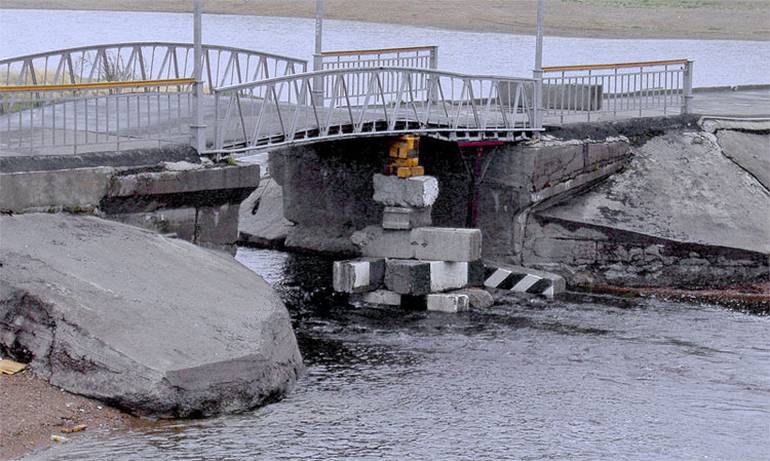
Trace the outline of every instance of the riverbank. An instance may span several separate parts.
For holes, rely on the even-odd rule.
[[[0,461],[12,459],[59,442],[52,441],[52,435],[60,435],[66,437],[67,441],[60,443],[77,443],[77,439],[88,432],[99,431],[125,430],[135,425],[142,424],[141,420],[111,408],[99,402],[69,393],[49,384],[44,380],[27,371],[12,376],[0,375],[0,421]],[[86,425],[85,430],[74,433],[66,433],[66,431],[79,425]]]
[[[713,0],[708,2],[663,0],[632,2],[624,0],[546,0],[546,33],[551,36],[613,38],[727,39],[742,40],[770,40],[770,26],[767,21],[768,5],[767,0]],[[529,0],[498,1],[494,0],[429,0],[418,2],[407,0],[394,0],[379,3],[373,9],[369,0],[327,0],[326,5],[326,17],[332,19],[433,27],[456,30],[521,34],[533,34],[536,14],[536,2]],[[0,0],[0,7],[7,8],[180,12],[190,11],[191,2],[184,0],[136,0],[128,3],[115,0]],[[314,13],[314,1],[236,0],[207,0],[205,4],[208,13],[289,17],[312,17]]]

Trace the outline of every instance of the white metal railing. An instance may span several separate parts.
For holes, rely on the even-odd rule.
[[[556,121],[561,124],[583,119],[587,121],[625,116],[666,115],[689,112],[689,104],[692,97],[692,60],[673,60],[609,64],[544,67],[542,97],[543,111],[547,121]]]
[[[320,56],[321,61],[320,70],[356,69],[361,68],[397,67],[404,68],[438,69],[438,46],[415,46],[410,47],[333,51],[322,52]],[[350,91],[361,93],[365,91],[364,82],[358,80],[359,74],[350,74],[347,84]],[[396,80],[386,79],[383,83],[383,91],[387,94],[395,94],[398,90]],[[423,90],[428,87],[427,77],[421,81],[415,82],[415,89]],[[332,88],[328,87],[324,89],[324,94],[328,95],[332,94]]]
[[[0,60],[0,85],[50,85],[84,83],[108,81],[138,81],[189,78],[193,77],[194,49],[191,43],[153,42],[137,42],[99,45],[57,50]],[[273,54],[238,48],[209,45],[203,45],[203,71],[204,91],[210,92],[212,88],[303,72],[307,71],[307,61]]]
[[[535,80],[527,79],[469,75],[416,68],[390,68],[385,67],[329,70],[289,76],[215,89],[215,146],[209,153],[241,152],[317,140],[408,132],[429,134],[448,139],[493,139],[512,140],[524,132],[535,130],[532,97]],[[322,94],[313,90],[319,88],[330,89]],[[419,82],[427,82],[427,87],[420,87]],[[349,85],[351,81],[358,82],[354,88]]]
[[[192,93],[193,79],[173,79],[153,82],[110,82],[23,87],[0,89],[0,150],[9,152],[42,151],[60,154],[77,153],[87,147],[91,150],[118,150],[135,147],[145,147],[167,143],[189,143],[193,109]]]

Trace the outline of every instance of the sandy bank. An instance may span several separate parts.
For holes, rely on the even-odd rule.
[[[125,429],[136,424],[143,424],[139,419],[132,417],[92,400],[65,392],[26,371],[12,376],[0,375],[0,453],[0,460],[12,459],[56,443],[51,440],[51,436],[56,434],[65,436],[69,441],[63,443],[76,443],[78,437],[96,430],[116,430]],[[71,434],[63,433],[64,429],[84,423],[87,427],[85,431]]]
[[[766,0],[714,0],[706,2],[694,0],[649,0],[642,2],[623,0],[546,0],[546,29],[548,35],[586,37],[629,38],[676,38],[762,40],[770,40],[770,2]],[[327,17],[333,19],[388,23],[461,30],[523,34],[534,34],[536,1],[531,0],[426,0],[419,2],[408,0],[390,0],[386,2],[375,2],[371,0],[327,0]],[[190,0],[133,0],[129,2],[114,0],[0,0],[0,8],[74,9],[144,11],[190,11]],[[205,0],[206,11],[213,13],[293,17],[313,17],[315,1],[310,0]]]

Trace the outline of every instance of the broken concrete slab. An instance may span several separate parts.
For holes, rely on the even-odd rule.
[[[33,371],[54,385],[71,392],[99,399],[138,415],[162,417],[191,417],[243,411],[272,401],[288,390],[303,367],[287,310],[276,293],[260,277],[225,254],[204,249],[180,240],[166,238],[145,230],[92,217],[55,214],[0,215],[0,349],[16,361],[28,362]]]
[[[363,258],[361,259],[342,261],[335,261],[333,267],[333,286],[335,291],[347,293],[360,293],[372,291],[382,286],[385,273],[385,259]]]
[[[389,230],[408,230],[419,227],[426,227],[432,225],[431,214],[431,207],[418,208],[412,207],[384,207],[382,227]]]
[[[439,294],[431,294],[426,297],[426,306],[428,311],[432,311],[448,313],[454,313],[466,311],[469,309],[469,298],[466,294],[444,293]]]
[[[432,206],[436,200],[439,192],[437,179],[431,176],[420,176],[403,179],[396,176],[389,176],[377,174],[373,176],[374,190],[374,194],[373,198],[375,202],[388,206],[415,207],[419,208]]]
[[[722,130],[717,133],[718,143],[722,148],[725,155],[746,171],[757,179],[766,189],[770,189],[770,136],[767,132],[763,133],[754,133],[726,130]]]
[[[240,242],[270,248],[283,248],[290,229],[295,225],[283,216],[283,198],[282,187],[270,177],[262,179],[259,187],[240,204],[238,228]]]

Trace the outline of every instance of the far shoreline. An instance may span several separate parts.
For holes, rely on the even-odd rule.
[[[680,28],[673,29],[663,22],[646,24],[645,30],[638,27],[620,28],[612,24],[602,24],[589,27],[582,23],[589,19],[577,17],[574,25],[562,18],[565,13],[557,11],[546,17],[545,33],[547,37],[634,40],[689,40],[770,42],[770,28],[763,30],[747,26],[739,30],[710,30],[716,27],[706,24],[693,25],[690,29]],[[327,15],[327,20],[377,24],[387,24],[421,28],[448,30],[461,32],[494,33],[513,35],[534,36],[534,25],[526,23],[505,24],[506,17],[496,22],[465,22],[451,14],[444,17],[440,15],[426,16],[418,18],[404,14],[400,16],[376,15],[370,11],[354,14],[340,13]],[[64,1],[60,0],[0,0],[0,9],[14,10],[91,11],[162,13],[190,13],[184,8],[178,7],[173,0],[160,0],[144,5],[141,0],[128,5],[110,1],[102,2],[87,0]],[[303,8],[264,8],[264,14],[258,14],[244,6],[228,6],[226,0],[208,0],[205,14],[306,19],[314,19]],[[633,21],[633,9],[629,9],[629,21]],[[471,5],[480,1],[470,0]],[[691,28],[700,27],[699,31]]]

